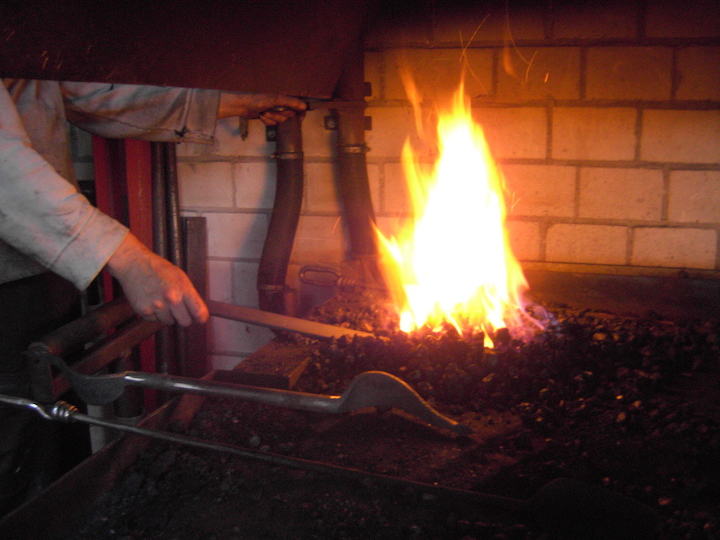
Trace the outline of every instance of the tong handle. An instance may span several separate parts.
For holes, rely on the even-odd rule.
[[[337,413],[341,396],[332,396],[313,394],[294,391],[243,385],[207,380],[202,380],[185,377],[141,372],[128,371],[119,374],[126,385],[155,389],[160,391],[190,393],[209,397],[237,399],[251,401],[267,405],[314,412]]]

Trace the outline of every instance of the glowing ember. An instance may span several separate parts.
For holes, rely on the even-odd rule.
[[[387,252],[383,271],[395,305],[399,309],[401,330],[409,332],[425,326],[436,329],[446,323],[452,324],[463,334],[483,329],[487,337],[500,327],[507,327],[511,332],[521,325],[522,313],[520,295],[528,288],[521,269],[508,244],[504,227],[505,211],[502,176],[491,155],[480,125],[473,121],[469,101],[464,95],[462,85],[454,97],[452,111],[439,114],[437,130],[438,161],[431,167],[422,165],[408,141],[403,149],[403,163],[413,207],[413,220],[395,236],[388,238],[378,232],[382,244]]]

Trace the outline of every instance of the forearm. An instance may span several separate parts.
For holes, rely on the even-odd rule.
[[[71,281],[80,289],[84,289],[100,270],[125,236],[127,229],[95,208],[32,149],[22,140],[3,130],[0,136],[0,238],[45,267]]]

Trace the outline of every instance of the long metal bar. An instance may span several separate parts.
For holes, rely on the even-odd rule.
[[[63,358],[73,350],[97,339],[119,325],[131,321],[135,316],[128,302],[123,299],[117,299],[78,319],[44,336],[39,342],[44,344],[50,353]],[[344,336],[375,337],[370,333],[321,323],[210,300],[207,304],[212,315],[217,317],[229,319],[279,330],[296,332],[319,339],[330,339]],[[157,323],[147,323],[137,320],[129,324],[129,328],[119,333],[119,336],[130,335],[121,339],[119,345],[109,344],[103,347],[103,352],[96,352],[91,355],[95,358],[118,351],[135,344],[127,341],[138,336],[148,336],[163,326]],[[83,363],[87,363],[89,368],[99,360],[89,360],[87,356]],[[84,368],[77,368],[82,371],[87,372]]]
[[[64,402],[59,402],[47,407],[27,399],[0,394],[0,402],[33,410],[47,420],[78,421],[108,429],[112,429],[183,445],[235,455],[276,465],[334,475],[361,481],[366,484],[370,480],[374,480],[381,484],[395,486],[414,487],[423,492],[459,497],[473,496],[475,503],[483,499],[483,494],[475,492],[406,480],[300,458],[290,457],[264,452],[243,449],[223,444],[210,442],[183,435],[176,434],[130,425],[122,424],[82,414],[75,407]],[[485,502],[499,508],[518,510],[525,509],[525,502],[492,495],[488,495]]]
[[[207,274],[207,226],[205,217],[190,216],[183,218],[185,271],[201,297],[206,298],[208,289]],[[181,374],[192,377],[201,377],[209,371],[208,344],[207,335],[208,329],[207,325],[193,325],[184,329],[185,341],[184,353],[186,362],[185,369]]]
[[[472,429],[441,414],[433,408],[404,381],[388,373],[376,371],[365,372],[356,377],[341,396],[333,396],[226,383],[178,376],[130,371],[108,375],[93,376],[75,372],[60,358],[42,350],[42,344],[33,348],[36,361],[45,361],[62,371],[80,398],[90,405],[105,405],[113,402],[123,395],[127,386],[147,388],[169,392],[181,392],[213,397],[220,397],[245,400],[268,405],[321,413],[347,413],[374,407],[380,410],[398,409],[404,411],[433,426],[451,431],[459,435],[472,434]]]
[[[185,268],[180,210],[176,149],[176,143],[164,143],[166,198],[167,202],[166,209],[166,219],[168,223],[168,257],[171,262],[180,268]],[[168,333],[168,344],[167,351],[160,355],[158,372],[174,374],[187,373],[187,364],[185,352],[186,345],[184,332],[179,325],[160,330],[159,334]]]
[[[213,316],[266,327],[277,330],[296,332],[313,338],[326,340],[339,338],[344,336],[351,337],[375,337],[373,334],[348,328],[340,327],[283,315],[211,300],[206,302],[210,312]]]

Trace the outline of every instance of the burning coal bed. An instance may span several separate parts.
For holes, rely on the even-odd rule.
[[[627,316],[548,305],[547,330],[523,344],[499,332],[492,352],[485,348],[482,335],[460,337],[454,328],[410,335],[388,330],[388,316],[372,298],[340,295],[313,314],[316,320],[373,332],[379,337],[322,343],[282,334],[275,341],[302,351],[309,364],[294,389],[339,396],[355,376],[367,370],[382,370],[402,378],[440,412],[472,427],[476,433],[465,438],[447,434],[395,412],[366,411],[338,417],[222,400],[207,400],[184,432],[196,437],[285,456],[298,457],[422,482],[528,499],[552,479],[561,477],[577,479],[627,496],[659,512],[663,539],[720,539],[720,406],[717,397],[720,374],[720,323],[716,321],[669,321],[652,314]],[[409,488],[394,489],[249,461],[221,454],[159,444],[151,446],[82,523],[74,523],[67,538],[370,539],[553,539],[558,537],[513,514],[449,505]]]

